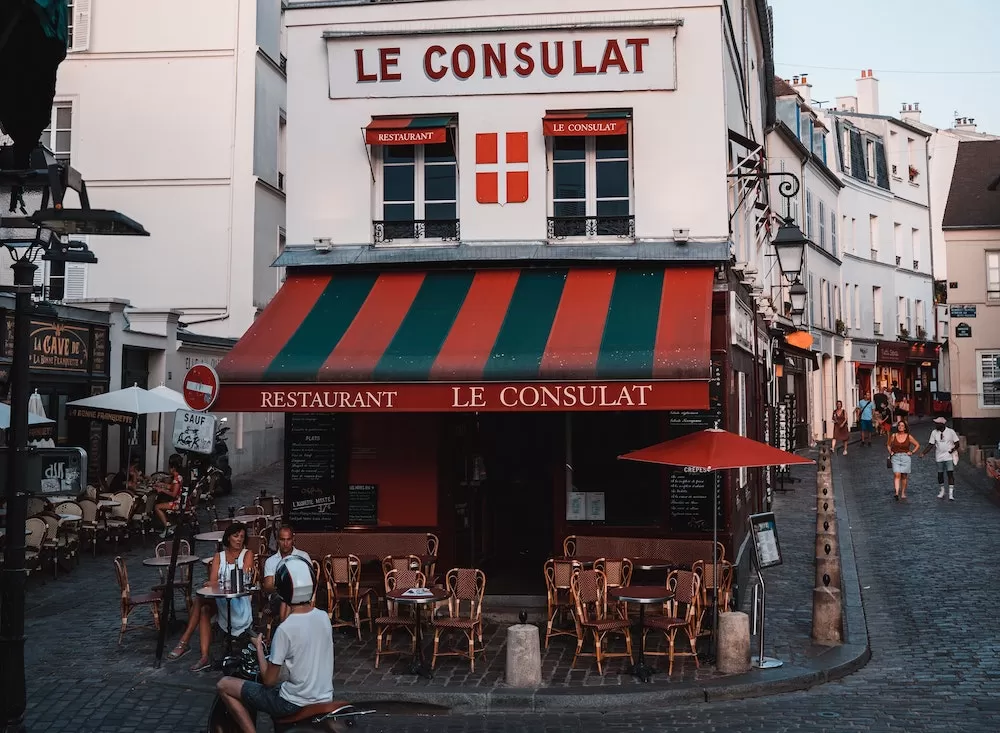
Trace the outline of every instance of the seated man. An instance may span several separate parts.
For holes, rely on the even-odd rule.
[[[264,567],[263,590],[269,593],[275,590],[275,574],[280,562],[290,556],[298,556],[304,558],[307,563],[311,563],[311,558],[307,553],[294,547],[294,532],[288,525],[282,525],[279,530],[277,538],[278,552],[267,558]]]
[[[314,608],[311,603],[315,580],[311,564],[293,555],[279,564],[274,577],[275,588],[281,598],[283,622],[275,632],[269,659],[265,656],[262,637],[254,636],[260,670],[260,683],[227,676],[220,679],[217,685],[218,694],[244,733],[255,733],[256,729],[248,710],[263,712],[275,719],[291,716],[307,705],[333,701],[333,674],[334,656],[331,625],[325,612]],[[281,676],[286,680],[279,684]]]

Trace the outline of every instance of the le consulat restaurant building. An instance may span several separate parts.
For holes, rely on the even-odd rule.
[[[762,258],[770,226],[767,211],[761,145],[770,103],[770,41],[762,3],[751,3],[746,17],[724,4],[637,0],[624,9],[586,0],[567,13],[564,2],[433,0],[386,4],[334,1],[288,4],[287,247],[277,260],[286,277],[278,294],[219,367],[222,384],[217,410],[286,412],[286,498],[297,530],[430,530],[441,537],[440,562],[485,567],[492,592],[543,588],[542,563],[571,534],[710,537],[715,483],[710,475],[619,461],[620,454],[714,424],[763,440],[769,355],[768,325],[729,263]],[[756,471],[734,471],[722,477],[718,511],[729,558],[740,554],[748,514],[763,507],[766,487]]]

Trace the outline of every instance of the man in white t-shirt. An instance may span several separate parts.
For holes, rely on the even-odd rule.
[[[229,711],[245,733],[255,733],[256,728],[248,710],[263,712],[275,719],[291,716],[307,705],[331,702],[333,698],[334,653],[331,624],[325,612],[313,607],[311,602],[315,581],[311,564],[291,555],[279,564],[274,576],[275,588],[281,598],[285,620],[275,631],[269,658],[265,655],[261,636],[254,636],[260,670],[260,683],[227,676],[218,681],[217,692]]]
[[[942,500],[945,496],[945,487],[944,478],[947,473],[948,485],[948,500],[954,500],[954,470],[957,457],[959,442],[959,437],[953,429],[947,426],[947,420],[943,417],[939,417],[934,420],[936,426],[931,435],[922,455],[926,455],[933,447],[935,451],[935,460],[937,464],[937,474],[940,487],[938,498]]]
[[[280,562],[289,556],[296,555],[305,559],[307,563],[311,561],[310,556],[305,552],[294,547],[294,534],[292,528],[284,524],[279,530],[277,539],[278,551],[266,559],[264,567],[263,590],[269,593],[273,592],[275,587],[275,573]]]

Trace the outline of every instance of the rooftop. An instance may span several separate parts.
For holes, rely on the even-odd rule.
[[[943,219],[943,228],[1000,228],[1000,187],[995,185],[1000,177],[1000,140],[960,141],[946,208]]]

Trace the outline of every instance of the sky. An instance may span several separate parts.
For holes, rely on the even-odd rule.
[[[921,121],[938,127],[952,127],[955,115],[974,118],[979,131],[1000,134],[1000,56],[997,52],[997,34],[1000,27],[1000,0],[832,0],[769,0],[773,11],[775,68],[777,75],[786,79],[806,73],[812,86],[812,99],[829,101],[823,107],[833,107],[837,96],[853,96],[861,69],[871,69],[879,82],[879,113],[898,116],[903,103],[920,102]]]

